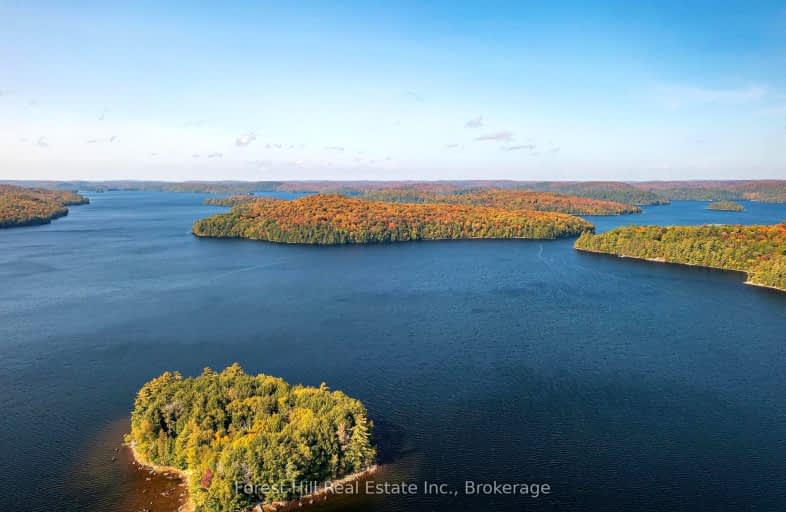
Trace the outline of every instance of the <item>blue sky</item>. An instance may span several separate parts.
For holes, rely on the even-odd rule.
[[[234,2],[230,5],[148,2],[117,4],[110,2],[0,2],[0,179],[459,179],[463,178],[578,179],[786,178],[786,5],[778,2],[416,2]]]

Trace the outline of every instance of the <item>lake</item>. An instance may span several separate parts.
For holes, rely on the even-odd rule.
[[[786,294],[744,285],[742,274],[628,260],[574,251],[571,240],[422,242],[380,246],[303,247],[236,240],[197,239],[189,233],[192,221],[224,209],[201,204],[206,195],[129,192],[90,194],[91,203],[46,226],[0,230],[0,511],[120,511],[130,487],[128,473],[111,458],[139,386],[166,369],[196,375],[206,366],[220,369],[236,361],[249,373],[265,372],[295,383],[332,386],[364,401],[375,424],[385,480],[442,483],[463,491],[465,481],[549,483],[549,496],[383,496],[347,498],[311,510],[598,510],[609,511],[786,510]],[[745,213],[712,212],[699,202],[647,207],[641,216],[590,218],[602,231],[620,224],[776,223],[786,219],[786,206],[745,202]]]

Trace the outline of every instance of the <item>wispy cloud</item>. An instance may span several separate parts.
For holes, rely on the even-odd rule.
[[[469,120],[465,123],[465,128],[478,128],[483,126],[483,118],[482,116],[478,116]]]
[[[476,141],[497,141],[508,142],[513,140],[514,136],[513,132],[506,130],[495,132],[482,135],[473,139]]]
[[[711,104],[722,105],[740,105],[760,101],[768,95],[768,90],[765,86],[754,85],[738,88],[710,88],[691,86],[662,85],[655,88],[654,93],[656,99],[668,108],[678,108],[686,106]]]
[[[202,119],[197,119],[193,120],[188,120],[184,123],[184,127],[189,128],[195,128],[204,126],[206,123],[206,121]]]
[[[208,153],[207,158],[211,159],[216,158],[222,158],[223,156],[223,154],[219,152],[213,152],[209,154]]]
[[[534,145],[536,144],[522,144],[524,145],[503,146],[501,149],[504,151],[511,151],[530,150],[534,150],[536,146]]]
[[[200,158],[200,154],[192,154],[192,158],[196,159]]]
[[[404,91],[404,95],[408,98],[414,101],[418,102],[422,102],[424,101],[423,97],[419,94],[413,91]]]
[[[102,122],[105,118],[106,114],[110,112],[110,110],[109,109],[105,107],[101,112],[98,117],[97,119]]]
[[[42,136],[38,138],[38,139],[35,143],[36,146],[40,148],[48,148],[49,144],[45,137]]]
[[[105,139],[90,139],[86,141],[86,144],[94,144],[103,143],[105,142],[110,144],[116,141],[118,137],[114,135],[111,136]]]
[[[272,160],[255,160],[246,162],[247,165],[254,168],[266,170],[272,168],[273,164]]]
[[[332,151],[344,152],[345,150],[345,148],[341,146],[328,146],[324,148],[325,150]]]
[[[256,135],[250,131],[249,133],[243,134],[236,138],[235,145],[239,147],[246,147],[256,139]]]
[[[463,148],[463,144],[453,143],[449,144],[446,144],[444,147],[447,149],[461,149]]]

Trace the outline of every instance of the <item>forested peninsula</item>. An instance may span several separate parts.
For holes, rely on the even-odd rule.
[[[33,189],[8,185],[0,185],[0,228],[4,228],[24,226],[46,224],[57,218],[68,215],[68,205],[76,205],[90,203],[87,198],[72,191],[43,189],[37,188]]]
[[[712,201],[707,207],[708,210],[722,211],[741,212],[745,210],[744,206],[736,202],[727,200]]]
[[[255,376],[247,374],[236,363],[219,373],[206,368],[199,377],[185,378],[177,372],[166,372],[146,383],[137,394],[131,419],[131,433],[126,437],[141,465],[179,470],[187,478],[191,508],[197,512],[232,512],[248,509],[258,503],[270,503],[295,499],[313,491],[318,484],[359,475],[374,468],[376,453],[371,441],[372,424],[362,403],[338,391],[332,391],[324,384],[318,388],[287,384],[283,379],[260,374]]]
[[[575,243],[575,248],[582,251],[612,254],[618,256],[747,272],[748,284],[764,286],[786,291],[786,222],[771,226],[712,225],[684,227],[633,226],[621,227],[599,235],[584,232]]]
[[[594,229],[593,225],[581,218],[561,213],[506,209],[467,205],[392,203],[358,199],[332,194],[318,194],[289,201],[263,198],[236,206],[229,212],[196,221],[193,226],[193,234],[203,237],[240,238],[286,243],[313,244],[356,244],[427,240],[468,239],[484,238],[497,239],[515,238],[550,239],[574,236]]]
[[[411,187],[371,190],[366,192],[361,196],[366,199],[393,202],[431,204],[463,204],[510,209],[520,209],[566,213],[576,215],[616,215],[640,213],[641,209],[636,206],[612,201],[552,193],[510,189],[472,189],[447,192]]]

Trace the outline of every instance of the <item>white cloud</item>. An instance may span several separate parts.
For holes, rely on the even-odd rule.
[[[508,151],[531,150],[533,150],[536,146],[533,144],[523,144],[525,145],[503,146],[501,150]]]
[[[239,147],[246,147],[256,139],[256,135],[250,132],[239,136],[236,138],[235,145]]]
[[[474,141],[502,141],[507,142],[511,141],[514,137],[513,132],[506,130],[501,131],[492,133],[485,134],[475,138]]]
[[[469,120],[465,123],[465,128],[475,128],[482,127],[483,125],[483,118],[482,116],[478,116]]]
[[[253,161],[247,161],[247,165],[253,168],[260,169],[265,169],[265,170],[269,169],[273,166],[273,162],[270,160],[255,160]]]
[[[654,94],[658,101],[669,108],[679,108],[684,106],[709,104],[724,105],[738,105],[762,101],[768,95],[768,89],[763,86],[754,85],[733,89],[722,89],[687,86],[664,85],[656,88]]]

